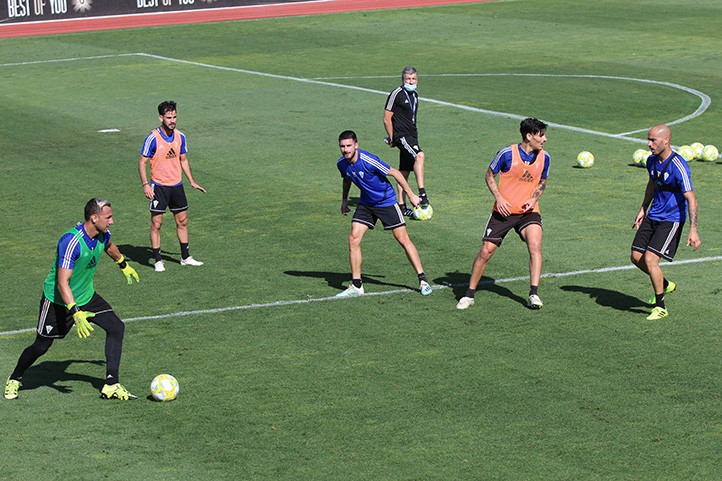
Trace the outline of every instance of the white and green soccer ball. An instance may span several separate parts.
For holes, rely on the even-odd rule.
[[[695,159],[695,153],[691,146],[687,145],[683,145],[678,149],[677,153],[685,159],[685,161],[689,162]]]
[[[637,149],[633,154],[633,160],[634,164],[641,167],[645,167],[647,159],[651,155],[651,151],[643,149]]]
[[[703,160],[703,154],[704,144],[703,144],[699,142],[695,142],[691,144],[690,145],[695,154],[695,159],[699,160]]]
[[[169,374],[160,374],[152,380],[150,388],[153,399],[160,401],[170,401],[175,400],[179,392],[179,384],[176,378]]]
[[[715,162],[719,157],[719,152],[716,146],[712,145],[706,145],[703,149],[702,159],[706,161]]]
[[[585,168],[591,168],[594,164],[594,160],[595,162],[594,156],[591,152],[587,151],[583,151],[578,154],[577,158],[577,162],[580,167]]]
[[[433,215],[433,210],[432,205],[428,204],[424,206],[419,205],[419,206],[414,207],[413,211],[413,215],[414,219],[424,221],[432,220],[431,219]]]

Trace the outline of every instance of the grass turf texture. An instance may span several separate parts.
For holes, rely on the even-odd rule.
[[[452,285],[423,300],[416,291],[358,299],[255,308],[128,323],[121,381],[141,399],[132,403],[100,402],[103,334],[99,329],[86,342],[69,335],[28,371],[18,402],[0,402],[5,433],[0,439],[0,473],[9,479],[350,479],[701,479],[713,479],[720,465],[720,262],[663,266],[680,291],[669,296],[670,319],[655,323],[644,322],[651,287],[643,274],[630,270],[543,279],[540,292],[546,307],[537,313],[524,308],[527,280],[487,284],[469,311],[455,311],[492,202],[482,176],[496,149],[518,140],[518,120],[424,102],[420,111],[421,142],[428,155],[426,184],[436,213],[430,223],[409,223],[431,282]],[[49,268],[58,236],[81,217],[84,201],[98,194],[111,199],[115,212],[114,239],[141,275],[141,284],[129,288],[108,258],[99,269],[95,285],[123,318],[333,296],[349,278],[346,239],[350,219],[341,217],[336,136],[345,127],[357,130],[362,147],[396,165],[397,153],[382,144],[383,95],[133,55],[91,60],[2,66],[3,137],[0,259],[4,270],[2,331],[33,328],[41,284]],[[301,78],[334,77],[333,82],[387,92],[399,83],[398,73],[406,63],[419,67],[421,97],[610,133],[626,132],[686,116],[699,106],[698,97],[670,87],[615,80],[565,77],[440,76],[444,74],[521,73],[634,77],[680,84],[710,94],[713,103],[702,116],[672,127],[675,145],[697,141],[720,145],[718,92],[722,91],[718,2],[512,2],[0,40],[2,64],[141,52],[229,68]],[[629,165],[639,143],[553,127],[548,132],[552,166],[543,200],[545,273],[560,273],[628,264],[632,222],[646,182],[643,170]],[[208,193],[189,192],[192,254],[207,264],[195,270],[170,263],[162,276],[149,266],[147,205],[137,179],[137,160],[143,136],[156,125],[155,105],[168,97],[179,102],[179,128],[187,134],[195,177]],[[367,293],[416,287],[416,279],[392,236],[377,229],[363,242]],[[691,163],[700,209],[701,250],[679,249],[678,260],[720,256],[720,163]],[[486,281],[527,276],[526,248],[512,234],[488,266]],[[166,405],[145,400],[151,378],[165,371],[181,383],[180,399]],[[8,374],[33,334],[0,335],[0,364]],[[179,259],[170,215],[163,228],[164,255]],[[574,168],[579,150],[593,151],[597,161],[591,170]],[[54,468],[60,451],[68,468]]]

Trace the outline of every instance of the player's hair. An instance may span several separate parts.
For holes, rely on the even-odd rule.
[[[105,206],[111,207],[111,203],[107,200],[102,198],[91,198],[86,204],[84,210],[84,217],[87,222],[92,215],[99,214]]]
[[[161,102],[158,106],[158,111],[160,116],[164,116],[166,112],[173,111],[177,111],[177,106],[175,101],[169,100],[170,101],[165,101]]]
[[[524,141],[527,134],[535,135],[541,133],[546,132],[547,128],[547,124],[538,119],[534,118],[527,118],[522,120],[520,124],[520,132]]]
[[[348,139],[352,139],[355,143],[358,142],[357,137],[355,132],[351,130],[346,130],[340,133],[338,140],[340,140],[339,141]]]
[[[415,67],[411,66],[407,66],[403,69],[402,74],[402,80],[403,80],[405,75],[409,74],[413,74],[417,73],[417,71]]]

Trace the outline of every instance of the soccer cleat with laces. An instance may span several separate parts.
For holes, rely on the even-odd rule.
[[[125,388],[119,383],[116,383],[111,385],[105,384],[101,391],[101,399],[135,400],[137,397],[132,394]]]
[[[473,297],[469,297],[463,296],[458,302],[456,306],[457,309],[461,310],[466,309],[473,305],[475,301]]]
[[[539,309],[543,307],[543,303],[538,295],[534,294],[533,294],[529,296],[528,301],[528,307],[532,309]]]
[[[432,292],[432,288],[427,281],[420,281],[420,292],[422,296],[427,296],[431,294]]]
[[[9,400],[13,400],[18,398],[18,392],[20,385],[20,381],[8,378],[5,388],[4,393],[4,397]]]
[[[154,270],[157,272],[161,272],[165,271],[165,268],[164,263],[161,259],[160,261],[156,261],[154,265]]]
[[[666,308],[659,307],[655,307],[652,311],[652,312],[646,319],[651,321],[654,320],[659,320],[668,316],[668,312]]]
[[[407,217],[413,217],[413,209],[409,208],[405,208],[403,211],[403,215]]]
[[[184,259],[181,259],[180,264],[183,266],[200,266],[204,265],[204,263],[196,260],[191,256],[188,257]]]
[[[667,286],[664,290],[664,294],[668,294],[675,291],[676,289],[676,283],[669,281]],[[656,296],[652,295],[650,299],[648,301],[648,305],[655,305],[656,303]]]
[[[347,289],[335,295],[335,297],[343,298],[350,297],[356,297],[360,296],[364,294],[364,289],[362,285],[359,289],[352,284],[346,288]]]

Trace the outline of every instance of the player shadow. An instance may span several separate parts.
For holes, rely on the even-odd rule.
[[[300,271],[290,270],[283,272],[287,275],[301,277],[307,277],[323,279],[327,282],[328,286],[341,291],[345,290],[350,279],[350,275],[347,273],[325,272],[317,271]],[[363,285],[375,285],[401,288],[408,289],[417,289],[408,285],[386,282],[378,279],[386,276],[363,274],[362,279]]]
[[[153,268],[155,261],[151,246],[137,246],[126,244],[116,245],[120,251],[128,261],[139,265]],[[179,261],[180,255],[172,256],[167,251],[161,250],[161,256],[163,261],[175,262]]]
[[[97,360],[76,360],[54,361],[44,361],[30,367],[24,374],[20,390],[30,390],[42,387],[49,387],[54,389],[61,393],[69,393],[73,391],[71,387],[62,383],[79,381],[89,383],[99,391],[103,386],[105,382],[103,378],[104,372],[101,373],[100,377],[68,372],[67,371],[71,364],[90,364],[100,366],[106,366],[105,361]]]
[[[560,286],[560,289],[569,292],[578,292],[586,294],[595,301],[598,305],[611,308],[622,311],[627,311],[639,313],[648,313],[648,306],[644,301],[637,298],[618,291],[595,287],[589,287],[573,285]]]
[[[445,285],[451,288],[457,301],[465,295],[469,285],[470,273],[462,273],[456,271],[454,272],[447,272],[445,276],[433,280],[434,284]],[[527,299],[514,293],[513,291],[496,283],[494,278],[483,276],[478,285],[477,294],[481,291],[491,292],[500,296],[508,298],[527,307]]]

